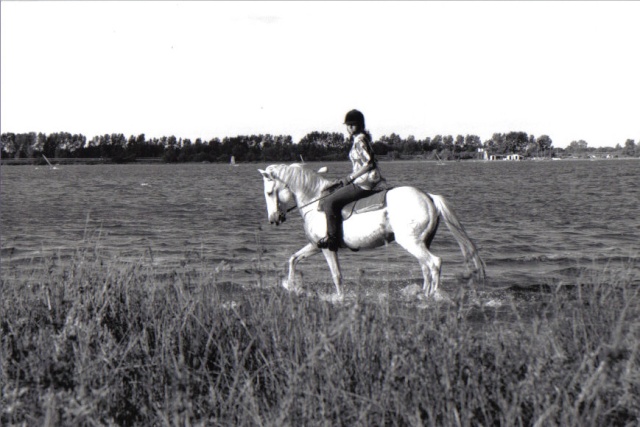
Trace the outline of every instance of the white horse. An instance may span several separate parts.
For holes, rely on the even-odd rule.
[[[478,254],[477,248],[468,236],[460,222],[443,197],[425,193],[413,187],[405,186],[393,188],[386,194],[386,206],[379,210],[353,215],[343,222],[343,241],[345,246],[352,249],[368,249],[378,247],[394,240],[419,260],[424,279],[423,290],[427,296],[438,296],[441,270],[441,259],[430,252],[429,248],[438,226],[441,217],[457,240],[468,267],[473,264],[472,270],[477,281],[483,284],[485,276],[484,264]],[[305,233],[309,243],[290,257],[288,277],[283,284],[286,289],[295,289],[295,269],[298,262],[321,251],[315,243],[326,234],[326,222],[325,213],[317,209],[324,189],[333,183],[313,171],[296,164],[290,165],[272,165],[259,171],[263,177],[268,218],[271,224],[278,225],[286,220],[286,212],[282,207],[294,199],[303,220]],[[341,282],[342,278],[337,253],[323,248],[323,253],[331,271],[338,297],[342,296]]]

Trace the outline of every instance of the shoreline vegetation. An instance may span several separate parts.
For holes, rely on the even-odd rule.
[[[172,272],[161,274],[143,260],[129,264],[101,257],[98,249],[83,241],[73,258],[61,265],[54,257],[39,261],[30,273],[4,272],[1,280],[0,421],[2,425],[450,425],[470,426],[505,425],[619,426],[636,425],[640,419],[640,289],[634,260],[619,270],[575,278],[575,282],[527,289],[521,303],[508,299],[502,304],[491,304],[469,287],[451,295],[451,304],[414,299],[366,298],[367,283],[349,283],[354,296],[336,304],[314,293],[292,294],[279,287],[277,273],[265,270],[256,286],[239,291],[223,268],[214,270],[197,259]],[[307,289],[322,288],[324,284],[306,284]]]
[[[61,157],[49,159],[52,165],[56,166],[67,165],[94,165],[117,164],[168,164],[173,162],[167,162],[161,158],[134,158],[129,161],[124,162],[106,158],[71,158]],[[523,159],[520,161],[543,161],[562,160],[567,161],[592,160],[621,160],[640,159],[640,157],[629,157],[617,156],[613,157],[599,156],[594,156],[588,157],[564,157]],[[446,162],[458,162],[462,160],[448,160],[428,159],[423,156],[404,156],[400,157],[382,156],[378,156],[377,159],[382,162],[389,161],[412,161],[431,162],[439,164],[443,164]],[[38,166],[48,166],[47,161],[43,159],[32,158],[28,159],[0,159],[0,164],[4,166],[19,166],[23,165]],[[488,160],[480,159],[465,159],[464,162],[489,162]],[[323,161],[324,162],[342,161],[345,159],[333,159],[313,160],[315,162]],[[261,163],[264,161],[253,161],[251,162],[237,162],[240,163]],[[199,163],[228,163],[226,162],[215,162],[203,161]],[[494,162],[502,162],[505,160],[495,160]],[[290,162],[296,162],[296,159],[291,159]],[[197,163],[195,162],[182,162],[185,163]],[[278,160],[273,160],[273,162],[278,162]]]
[[[50,160],[54,166],[69,165],[94,165],[117,164],[170,164],[158,158],[141,158],[126,162],[115,162],[110,159],[88,159],[66,158],[55,158]],[[526,159],[522,161],[541,161],[562,160],[566,161],[593,160],[599,160],[606,161],[640,159],[632,157],[614,157],[610,158],[604,157],[594,157],[588,158],[570,157],[564,158],[542,158]],[[4,166],[19,166],[23,165],[40,166],[49,166],[45,160],[31,159],[0,159],[0,164]],[[378,157],[378,161],[413,161],[430,162],[440,164],[444,164],[444,162],[457,162],[461,160],[441,160],[427,159],[419,156],[417,157],[404,157],[400,158]],[[468,159],[464,162],[488,162],[490,161],[479,159]],[[321,160],[326,162],[341,161],[337,159]],[[212,162],[204,161],[203,163],[223,163],[221,162]],[[503,162],[502,160],[492,161],[495,162]],[[252,162],[253,163],[262,163],[257,161]],[[194,162],[183,162],[186,163],[196,163]],[[279,161],[273,160],[277,163]],[[290,161],[295,162],[295,160]]]
[[[49,134],[31,132],[27,133],[1,133],[0,158],[3,165],[47,165],[46,158],[58,164],[149,163],[178,163],[185,162],[208,163],[218,162],[229,163],[232,158],[239,163],[317,161],[330,161],[346,159],[349,146],[342,133],[311,132],[295,144],[289,135],[242,135],[206,141],[199,138],[194,141],[173,136],[149,139],[143,134],[127,137],[122,134],[108,134],[96,136],[89,140],[83,135],[64,132]],[[420,140],[412,136],[403,138],[394,133],[380,137],[371,144],[376,154],[380,160],[424,160],[443,161],[480,160],[493,156],[500,157],[517,155],[518,159],[529,160],[568,159],[640,158],[640,144],[628,138],[623,146],[592,148],[584,140],[574,141],[566,148],[555,148],[550,137],[546,135],[536,137],[525,132],[494,133],[492,138],[483,142],[477,135],[438,135]]]

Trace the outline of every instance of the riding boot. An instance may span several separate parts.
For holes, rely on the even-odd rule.
[[[334,215],[328,214],[326,215],[327,221],[327,235],[318,241],[317,246],[322,249],[327,248],[332,251],[336,252],[340,245],[340,241],[339,230],[340,226],[338,217]]]

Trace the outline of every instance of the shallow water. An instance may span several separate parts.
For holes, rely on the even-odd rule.
[[[266,280],[276,282],[289,256],[305,244],[301,220],[295,211],[281,227],[271,227],[267,221],[261,178],[256,169],[267,164],[244,164],[233,167],[222,164],[133,164],[125,165],[61,165],[58,170],[29,166],[2,166],[1,171],[1,258],[3,278],[20,276],[47,267],[42,261],[53,256],[63,265],[79,250],[91,252],[107,260],[150,265],[158,272],[190,267],[217,273],[227,281],[248,285]],[[414,185],[430,193],[442,195],[451,203],[487,265],[488,286],[495,292],[510,287],[526,288],[557,283],[574,283],[582,276],[637,271],[634,261],[640,254],[640,160],[604,160],[600,161],[510,162],[449,162],[441,166],[433,162],[401,161],[380,163],[383,173],[391,185]],[[422,279],[417,261],[394,243],[378,250],[340,253],[347,287],[357,288],[359,283],[376,283],[375,288],[393,287],[395,294]],[[463,259],[447,227],[440,227],[431,250],[443,259],[443,289],[453,291],[465,282]],[[329,271],[321,254],[300,264],[305,283],[319,284],[328,292],[332,291]],[[340,177],[349,170],[348,162],[330,163],[328,177]]]

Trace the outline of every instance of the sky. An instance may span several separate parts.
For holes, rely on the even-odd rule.
[[[589,147],[616,146],[631,138],[640,143],[640,33],[637,26],[640,2],[587,1],[551,2],[373,1],[338,2],[202,1],[189,2],[117,1],[1,1],[1,73],[0,128],[2,132],[79,132],[90,138],[108,133],[197,139],[256,134],[291,135],[295,143],[312,131],[344,132],[344,114],[353,107],[362,111],[374,139],[393,133],[420,139],[437,135],[479,135],[483,142],[497,132],[522,131],[534,136],[549,135],[555,147],[565,147],[573,141],[585,140]]]

